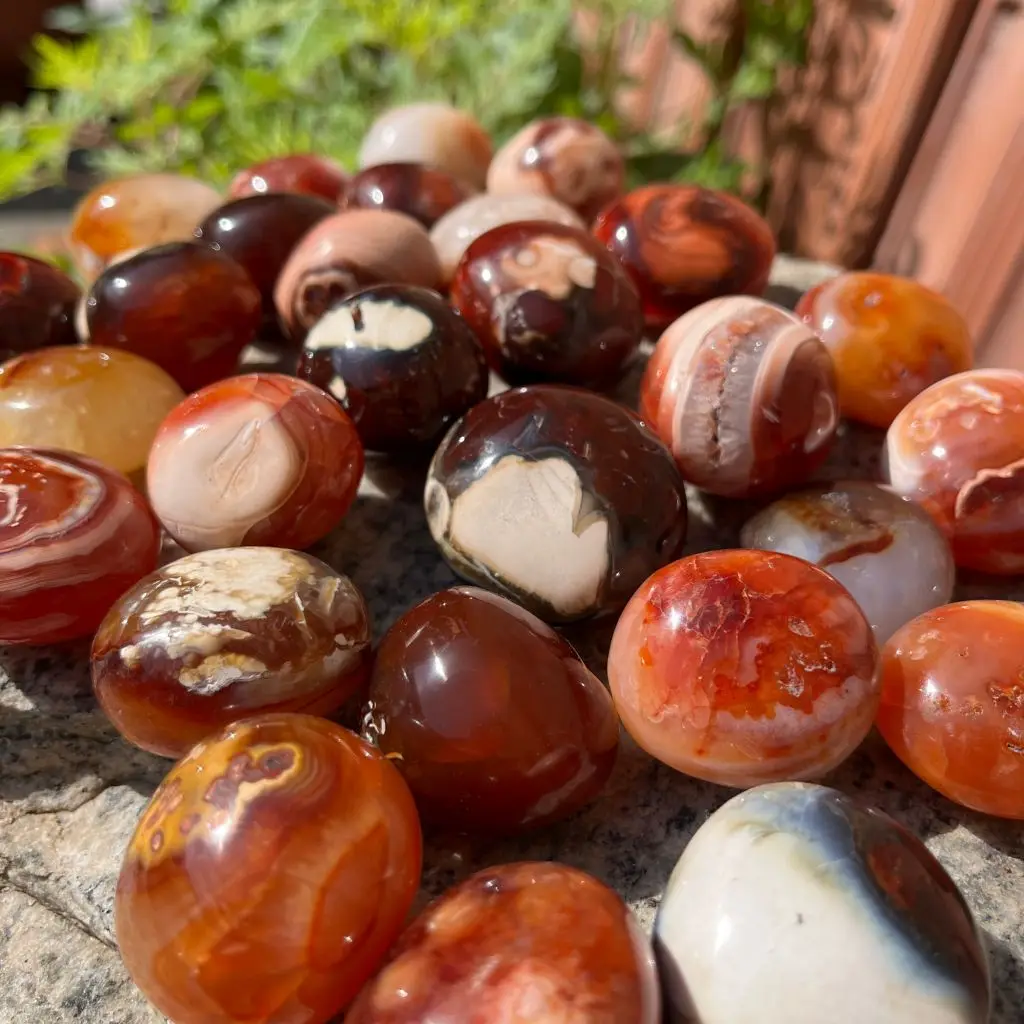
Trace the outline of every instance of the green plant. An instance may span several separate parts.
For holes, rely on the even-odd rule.
[[[724,149],[721,134],[727,113],[739,103],[772,96],[780,63],[799,63],[814,0],[741,0],[741,28],[722,45],[710,47],[680,32],[677,41],[703,67],[715,92],[697,152],[680,152],[678,138],[657,138],[630,129],[617,110],[616,97],[627,82],[617,58],[620,27],[628,14],[638,24],[661,17],[674,6],[666,0],[523,0],[494,4],[470,0],[136,0],[123,17],[99,21],[76,12],[62,11],[59,24],[75,33],[68,42],[41,35],[34,42],[34,94],[25,107],[0,109],[0,198],[62,180],[69,153],[84,142],[102,142],[93,150],[97,173],[108,175],[169,168],[223,184],[237,168],[278,152],[313,150],[351,165],[365,129],[383,107],[419,99],[438,97],[473,110],[499,142],[535,115],[560,113],[592,118],[624,145],[633,178],[687,178],[736,189],[743,169]],[[574,30],[573,13],[581,7],[598,16],[596,38],[583,45]]]

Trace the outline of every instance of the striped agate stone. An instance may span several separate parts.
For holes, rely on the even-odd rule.
[[[10,644],[46,644],[78,638],[91,633],[118,597],[157,565],[160,528],[145,502],[125,476],[88,457],[57,450],[17,447],[0,450],[0,642]]]
[[[389,760],[353,734],[321,717],[274,713],[237,722],[197,746],[171,770],[144,811],[126,852],[115,897],[115,932],[127,970],[150,1001],[177,1024],[324,1024],[353,1000],[402,929],[420,882],[422,845],[417,813],[408,789]]]

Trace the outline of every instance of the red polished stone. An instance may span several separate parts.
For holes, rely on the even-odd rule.
[[[334,399],[309,383],[284,375],[255,373],[227,379],[191,395],[168,415],[157,432],[148,463],[147,488],[154,510],[170,535],[189,551],[241,545],[265,545],[301,549],[324,537],[349,509],[355,497],[364,467],[363,449],[351,420]]]
[[[293,154],[268,159],[257,163],[237,174],[229,186],[229,197],[235,198],[272,193],[296,193],[314,196],[336,203],[346,186],[347,175],[339,165],[327,158],[310,154]]]
[[[143,579],[117,600],[100,625],[92,645],[91,664],[93,685],[99,703],[119,731],[131,742],[151,752],[177,758],[183,756],[197,742],[239,718],[273,710],[328,715],[339,709],[367,681],[370,655],[370,629],[365,601],[352,582],[319,560],[299,552],[276,548],[225,548],[191,555],[173,562]]]
[[[550,222],[530,221],[503,225],[486,232],[470,244],[457,267],[451,290],[452,302],[481,340],[492,366],[510,383],[558,382],[586,386],[609,385],[617,380],[626,361],[638,349],[645,322],[636,290],[619,262],[585,231]]]
[[[147,358],[168,372],[188,392],[232,373],[245,346],[254,339],[261,320],[260,294],[245,270],[230,257],[196,242],[176,242],[148,249],[108,268],[93,284],[87,302],[87,319],[90,343],[101,348],[124,349]]]
[[[421,842],[415,807],[406,786],[388,761],[348,731],[325,720],[305,715],[274,714],[243,720],[201,744],[172,769],[145,810],[128,847],[119,878],[114,910],[116,936],[127,971],[150,1001],[177,1024],[323,1024],[346,1007],[374,971],[403,926],[420,880]]]
[[[275,285],[285,263],[299,241],[319,222],[337,211],[335,204],[315,196],[290,193],[273,193],[232,200],[214,211],[195,229],[196,238],[233,259],[244,268],[260,292],[265,315],[276,316],[273,295]]]
[[[950,536],[957,565],[995,574],[1016,575],[1024,571],[1024,373],[1012,370],[978,369],[953,376],[934,384],[911,401],[894,420],[886,437],[885,466],[893,490],[922,504]]]
[[[625,265],[641,295],[649,328],[660,330],[691,308],[715,297],[736,294],[760,295],[766,287],[776,248],[770,227],[753,209],[729,194],[690,185],[655,184],[639,188],[606,206],[595,222],[594,233]]]
[[[658,986],[649,944],[623,901],[599,881],[576,869],[555,863],[520,863],[488,868],[447,892],[408,927],[392,952],[389,963],[362,993],[346,1018],[346,1024],[585,1024],[655,1024],[660,1020]]]
[[[707,781],[741,787],[775,781],[817,778],[833,768],[854,750],[869,731],[879,701],[878,652],[870,626],[851,595],[826,572],[797,558],[763,551],[727,550],[691,556],[659,570],[642,585],[624,610],[615,629],[608,660],[610,686],[623,723],[643,749],[678,770]]]
[[[675,321],[661,336],[643,375],[640,390],[640,412],[671,450],[684,477],[701,488],[727,497],[747,497],[783,491],[806,480],[825,461],[840,420],[832,359],[813,331],[789,312],[764,300],[737,295],[708,301]]]
[[[439,218],[473,194],[472,189],[445,171],[415,163],[390,163],[368,167],[354,176],[347,187],[342,205],[346,208],[388,209],[403,213],[417,220],[426,228],[430,228]]]
[[[810,289],[798,302],[795,313],[813,328],[833,356],[842,415],[884,429],[910,400],[940,378],[969,369],[973,360],[972,340],[964,319],[944,297],[913,280],[880,273],[854,272],[839,275]]]
[[[156,567],[159,547],[159,526],[142,498],[123,475],[90,458],[62,451],[15,447],[0,451],[0,642],[42,644],[78,638],[90,634],[119,595]]]
[[[425,821],[467,832],[511,833],[543,825],[569,815],[588,803],[605,783],[612,769],[618,746],[618,721],[607,690],[582,662],[570,644],[539,619],[512,602],[477,588],[459,587],[437,593],[401,617],[386,634],[377,652],[370,691],[367,734],[404,774]]]
[[[983,813],[1024,820],[1024,626],[1024,605],[1008,601],[970,601],[938,608],[921,615],[897,631],[883,649],[882,700],[876,724],[891,748],[913,772],[949,799]]]
[[[0,360],[6,360],[15,355],[45,347],[76,344],[78,340],[73,318],[81,293],[77,284],[56,267],[37,259],[15,252],[0,252]]]
[[[410,285],[386,284],[365,288],[342,301],[316,322],[306,336],[296,374],[334,395],[351,416],[366,448],[373,450],[407,455],[433,448],[452,422],[486,396],[490,379],[482,348],[462,318],[435,291]]]

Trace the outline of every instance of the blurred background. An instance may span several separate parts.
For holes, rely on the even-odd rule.
[[[49,187],[33,205],[68,205],[93,176],[166,167],[222,184],[236,168],[276,152],[314,150],[350,163],[364,128],[381,108],[412,98],[445,98],[472,109],[499,141],[536,114],[564,112],[594,119],[624,145],[633,180],[689,179],[736,192],[764,211],[786,252],[851,268],[872,266],[915,277],[946,294],[963,314],[990,364],[1018,345],[1024,330],[1024,15],[1019,0],[604,0],[572,4],[558,0],[508,2],[498,11],[466,0],[96,0],[70,7],[43,0],[7,3],[0,29],[0,198],[23,208],[25,194]]]

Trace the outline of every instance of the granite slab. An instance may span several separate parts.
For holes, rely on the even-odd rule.
[[[118,956],[112,929],[112,901],[122,852],[142,808],[170,764],[124,743],[96,707],[89,685],[86,643],[41,650],[0,649],[0,1024],[141,1024],[162,1021],[128,980]],[[653,761],[627,740],[608,788],[593,806],[566,823],[524,840],[489,843],[439,835],[428,838],[422,902],[479,867],[516,859],[555,859],[589,870],[621,893],[649,929],[670,870],[692,834],[733,792],[687,778]],[[884,809],[922,838],[960,886],[986,936],[991,958],[995,996],[993,1024],[1024,1024],[1024,825],[979,816],[948,802],[920,783],[873,734],[851,758],[824,781]],[[424,467],[371,463],[356,506],[338,530],[312,552],[352,577],[368,599],[377,637],[408,607],[455,580],[430,540],[421,508]],[[734,545],[751,505],[710,500],[691,492],[690,552]],[[871,478],[877,474],[880,434],[845,428],[823,477]],[[801,290],[830,272],[828,268],[780,259],[771,296],[788,305]],[[594,670],[603,676],[611,621],[570,628],[568,632]],[[960,580],[958,597],[998,596],[1024,600],[1024,582],[1006,584],[974,577]],[[626,399],[638,380],[637,365],[622,388]],[[253,363],[268,359],[267,353],[253,353]]]

